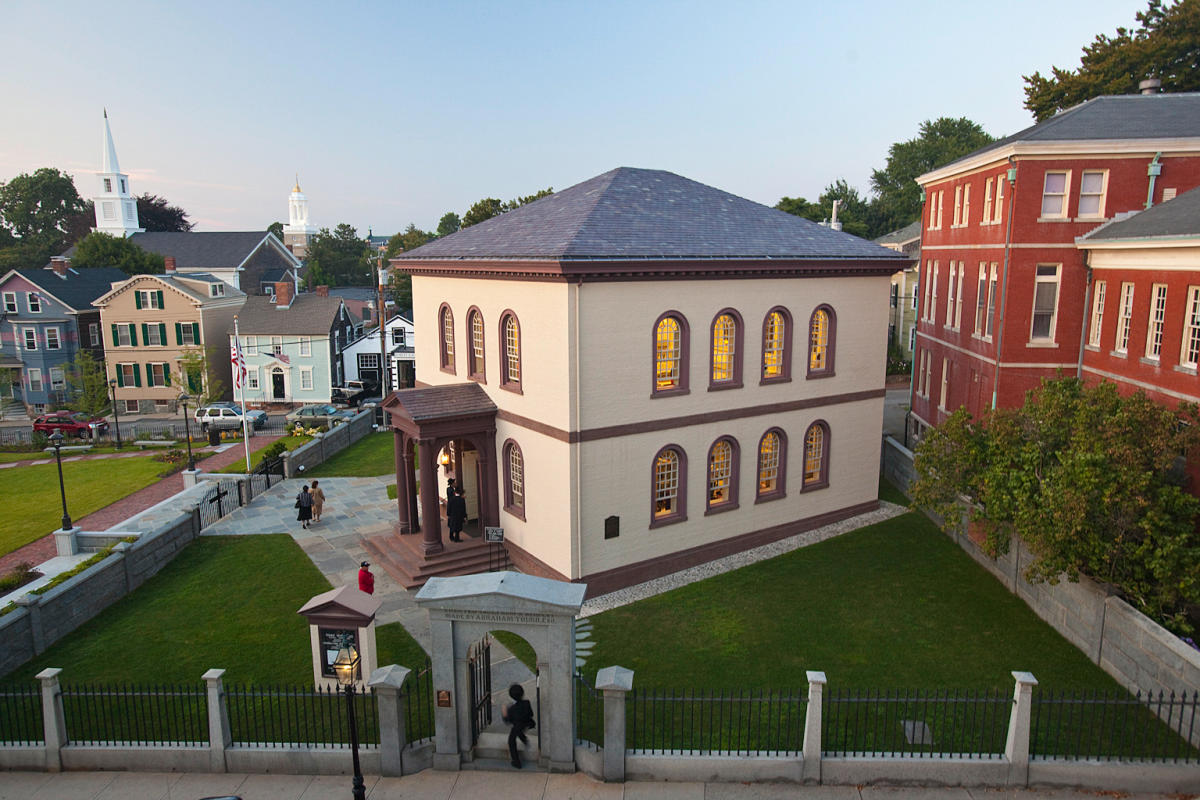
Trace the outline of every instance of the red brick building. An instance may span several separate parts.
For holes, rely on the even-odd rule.
[[[1057,374],[1083,375],[1086,325],[1091,307],[1087,250],[1078,248],[1075,241],[1122,213],[1150,208],[1200,185],[1200,94],[1101,96],[920,177],[925,196],[919,308],[910,423],[914,436],[964,405],[975,416],[991,407],[1021,405],[1025,392]],[[1120,375],[1144,365],[1125,359],[1095,364],[1093,377]],[[1148,293],[1134,294],[1134,301],[1144,323]],[[1172,301],[1181,303],[1184,289],[1176,287]],[[1117,295],[1107,294],[1105,303],[1117,303]]]

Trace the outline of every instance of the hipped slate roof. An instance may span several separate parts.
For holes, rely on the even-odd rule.
[[[906,260],[902,254],[666,171],[621,167],[398,256],[402,260],[476,259],[623,260],[699,259]]]
[[[65,277],[60,276],[51,269],[34,269],[16,270],[20,275],[46,292],[76,310],[86,310],[91,309],[93,301],[110,291],[113,283],[127,280],[129,276],[120,270],[113,268],[103,268],[85,269],[68,269]]]
[[[248,296],[238,315],[239,330],[240,334],[290,335],[309,335],[328,336],[343,302],[338,298],[321,296],[314,294],[302,294],[295,297],[289,308],[279,309],[268,296]]]
[[[165,256],[174,256],[177,269],[203,269],[237,267],[257,248],[268,235],[266,231],[245,232],[149,232],[132,234],[129,239],[143,249]]]
[[[441,419],[492,413],[498,409],[484,390],[477,383],[466,383],[440,386],[400,390],[393,393],[385,404],[389,410],[401,410],[415,422],[427,422]]]
[[[920,239],[922,233],[921,220],[919,219],[902,228],[883,235],[873,240],[875,243],[883,245],[888,244],[901,244],[915,240]]]
[[[1107,224],[1080,238],[1079,243],[1084,246],[1089,241],[1127,240],[1134,239],[1192,237],[1200,235],[1200,187],[1178,196],[1167,202],[1135,214],[1130,217]]]

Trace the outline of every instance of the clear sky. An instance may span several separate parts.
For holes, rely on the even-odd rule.
[[[1082,48],[1097,34],[1132,25],[1145,0],[1008,0],[1004,2],[611,2],[575,0],[544,2],[234,3],[0,0],[0,181],[48,165],[68,171],[85,199],[94,193],[101,152],[102,108],[107,107],[122,169],[130,175],[132,191],[157,193],[188,211],[200,230],[259,230],[275,220],[287,221],[287,198],[298,172],[316,226],[344,223],[390,235],[411,222],[430,230],[447,210],[461,214],[482,196],[505,200],[549,186],[561,189],[618,166],[666,169],[768,205],[787,195],[812,199],[840,176],[866,193],[872,168],[884,166],[889,144],[914,137],[921,121],[942,116],[968,116],[994,135],[1012,134],[1033,122],[1023,107],[1022,75],[1077,65]]]

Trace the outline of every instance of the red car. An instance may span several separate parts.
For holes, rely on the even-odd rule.
[[[49,413],[38,417],[33,424],[33,431],[49,435],[59,430],[64,436],[74,436],[81,439],[94,438],[107,432],[108,424],[104,418],[92,417],[83,412],[58,411]]]

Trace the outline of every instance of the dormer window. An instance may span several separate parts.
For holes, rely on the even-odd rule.
[[[218,283],[210,285],[210,297],[223,297],[225,293],[224,283]]]

